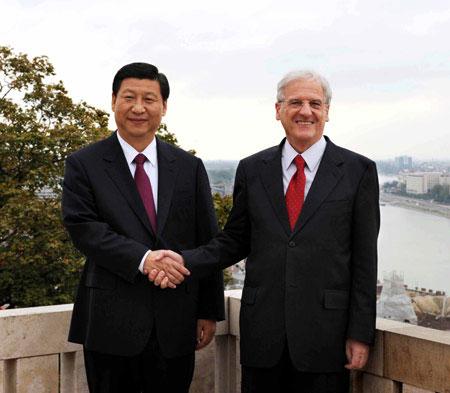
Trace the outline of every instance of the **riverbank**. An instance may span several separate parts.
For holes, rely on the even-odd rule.
[[[443,217],[450,219],[450,206],[446,205],[437,204],[426,200],[422,200],[388,193],[380,192],[380,204],[387,204],[402,207],[427,213]]]

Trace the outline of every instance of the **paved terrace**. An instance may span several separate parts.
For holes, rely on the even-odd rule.
[[[69,343],[66,340],[72,305],[61,305],[57,306],[41,307],[0,311],[0,393],[87,393],[87,387],[84,374],[82,350],[81,346]],[[439,331],[386,320],[377,319],[377,336],[375,346],[366,369],[352,376],[353,393],[427,393],[431,392],[450,393],[450,332]],[[198,353],[196,372],[191,390],[192,393],[230,393],[239,392],[240,375],[239,358],[239,338],[238,319],[240,304],[241,290],[226,291],[226,298],[228,315],[227,320],[219,324],[214,342],[206,349]]]

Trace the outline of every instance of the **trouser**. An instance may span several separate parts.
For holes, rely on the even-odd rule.
[[[85,367],[90,393],[153,393],[157,392],[174,393],[188,393],[194,370],[195,358],[194,352],[182,357],[167,359],[162,354],[156,336],[152,334],[143,352],[135,356],[129,357],[105,354],[84,349]]]
[[[242,379],[241,392],[244,393],[343,393],[349,393],[349,372],[344,368],[342,372],[334,373],[318,373],[300,372],[293,366],[286,343],[281,359],[275,366],[268,368],[259,368],[242,366]]]

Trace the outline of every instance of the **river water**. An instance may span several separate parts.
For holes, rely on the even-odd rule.
[[[378,277],[382,279],[383,273],[394,270],[403,273],[405,283],[412,287],[416,286],[436,290],[444,290],[450,296],[450,219],[433,215],[428,213],[395,206],[381,206],[381,224],[379,240],[379,272]],[[380,182],[393,180],[380,175]]]

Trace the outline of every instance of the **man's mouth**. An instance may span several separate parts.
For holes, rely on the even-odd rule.
[[[139,123],[147,121],[147,119],[143,118],[129,118],[129,121],[137,123]]]
[[[313,121],[309,121],[295,120],[295,123],[297,124],[306,125],[310,125],[315,123]]]

